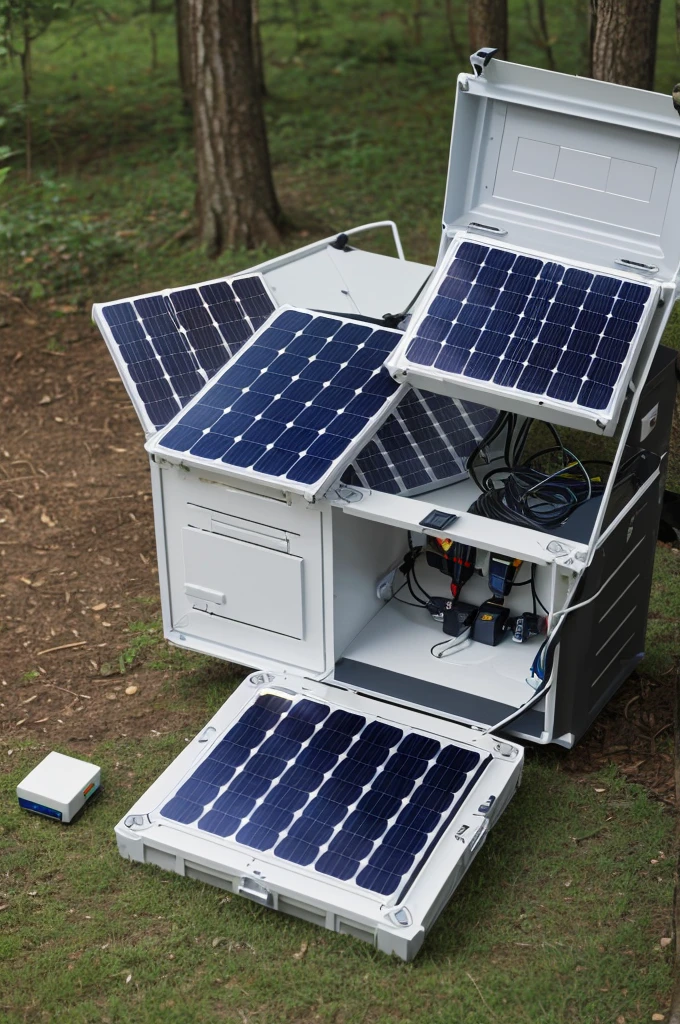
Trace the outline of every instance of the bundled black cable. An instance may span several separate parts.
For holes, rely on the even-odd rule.
[[[603,493],[604,485],[598,472],[587,467],[610,464],[599,461],[582,461],[564,446],[558,433],[552,425],[546,424],[556,442],[555,446],[543,449],[527,457],[520,463],[532,421],[526,419],[517,430],[517,415],[509,413],[501,413],[487,435],[469,457],[467,467],[471,477],[483,493],[468,509],[473,513],[527,527],[548,530],[563,523],[574,510],[586,501]],[[480,479],[474,464],[481,453],[504,433],[505,437],[503,465],[493,468]],[[536,467],[539,460],[558,454],[563,465],[554,472],[546,472]]]

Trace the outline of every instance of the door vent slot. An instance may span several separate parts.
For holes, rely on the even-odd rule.
[[[165,870],[176,871],[176,856],[165,851],[149,846],[145,846],[144,854],[146,863],[153,864]]]
[[[185,875],[190,878],[230,892],[235,892],[235,885],[233,880],[228,877],[222,876],[197,865],[187,861],[185,864]]]
[[[346,934],[369,943],[375,946],[375,933],[371,930],[362,928],[356,924],[342,919],[337,919],[337,925],[336,929],[339,934]]]
[[[326,915],[322,912],[318,908],[285,896],[278,896],[278,910],[321,927],[326,927]]]

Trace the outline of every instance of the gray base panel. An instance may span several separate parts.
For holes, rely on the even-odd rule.
[[[403,703],[417,704],[450,717],[487,726],[502,721],[516,710],[515,706],[503,704],[480,696],[446,688],[433,683],[349,659],[342,658],[335,666],[334,679],[373,694],[382,694],[388,699]],[[540,737],[545,728],[545,717],[543,712],[529,710],[516,719],[513,729],[525,736]]]

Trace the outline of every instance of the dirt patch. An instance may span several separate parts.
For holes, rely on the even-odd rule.
[[[180,728],[200,714],[200,694],[183,696],[175,710],[168,699],[169,679],[177,673],[131,664],[126,675],[108,675],[134,642],[129,623],[154,620],[160,611],[149,473],[140,426],[101,337],[86,313],[48,304],[28,308],[15,298],[0,298],[0,364],[3,374],[0,447],[0,744],[8,746],[31,734],[46,746],[64,744],[86,751],[100,740],[124,735],[133,737]],[[643,784],[657,797],[671,804],[673,791],[672,724],[673,676],[655,681],[636,675],[630,679],[574,750],[564,754],[563,766],[566,771],[590,772],[614,761],[628,777]],[[138,687],[134,695],[124,693],[129,685]]]
[[[0,306],[0,363],[2,375],[0,452],[0,742],[8,743],[32,733],[53,744],[87,745],[106,736],[148,734],[151,728],[165,732],[179,717],[168,712],[161,697],[167,673],[142,669],[120,677],[103,675],[102,666],[115,664],[130,645],[129,623],[158,615],[158,587],[149,474],[141,428],[100,335],[85,313],[44,306],[29,309],[17,300],[5,298]],[[138,686],[135,695],[124,694],[128,685]]]

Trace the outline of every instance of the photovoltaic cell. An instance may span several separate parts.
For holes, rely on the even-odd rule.
[[[275,307],[260,274],[228,279],[106,304],[98,308],[97,321],[108,344],[113,353],[140,417],[148,429],[164,427],[241,347],[266,320]]]
[[[618,385],[624,385],[623,370],[652,292],[649,286],[465,240],[449,259],[435,291],[421,313],[409,324],[405,359],[408,364],[438,371],[462,382],[483,382],[491,388],[540,396],[592,413],[610,408]]]
[[[289,698],[262,692],[178,790],[161,807],[161,816],[289,862],[387,897],[403,887],[419,868],[438,835],[488,762],[487,755],[343,710],[306,698]]]
[[[343,482],[395,494],[420,493],[466,477],[467,458],[492,425],[497,415],[495,410],[473,403],[410,388],[395,410],[366,445],[343,476]]]
[[[399,389],[382,365],[399,340],[401,333],[346,319],[290,308],[279,311],[253,339],[153,444],[163,450],[185,453],[209,462],[249,470],[264,477],[289,482],[299,490],[326,479],[357,439],[384,413]]]

